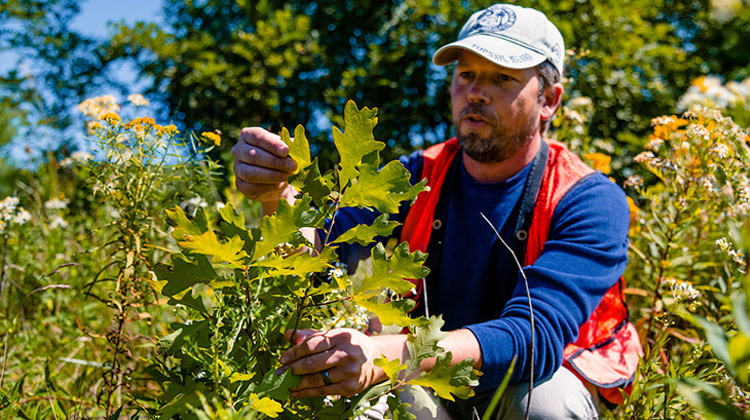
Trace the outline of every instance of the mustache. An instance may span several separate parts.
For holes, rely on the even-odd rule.
[[[490,122],[496,122],[496,118],[488,113],[480,104],[472,103],[459,112],[459,119],[463,118],[468,115],[472,114],[477,115],[486,120]]]

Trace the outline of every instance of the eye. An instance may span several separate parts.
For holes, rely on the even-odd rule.
[[[473,72],[469,71],[463,71],[459,73],[459,76],[463,79],[472,79],[476,76],[475,75]]]
[[[496,77],[496,80],[500,82],[507,82],[517,80],[515,79],[509,75],[502,73],[498,73]]]

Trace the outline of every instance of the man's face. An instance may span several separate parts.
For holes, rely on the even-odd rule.
[[[535,69],[516,70],[499,66],[471,52],[464,51],[458,60],[451,87],[452,108],[455,131],[462,148],[472,159],[483,163],[500,162],[509,158],[539,135],[540,121],[543,100],[539,98],[540,80]]]

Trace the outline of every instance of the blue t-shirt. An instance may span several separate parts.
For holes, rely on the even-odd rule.
[[[461,165],[458,181],[454,187],[446,218],[443,246],[427,287],[430,315],[442,314],[446,322],[445,330],[467,328],[476,336],[482,351],[483,363],[478,392],[496,388],[504,376],[513,357],[518,358],[511,381],[517,383],[529,381],[531,342],[529,308],[525,287],[510,253],[500,242],[480,214],[485,214],[500,233],[520,198],[529,172],[528,166],[506,181],[488,184],[475,182]],[[535,382],[547,379],[561,366],[564,347],[577,338],[579,326],[586,321],[603,296],[617,281],[624,271],[627,259],[628,208],[624,192],[602,174],[594,174],[582,179],[568,191],[555,208],[547,240],[541,255],[533,264],[523,268],[529,283],[535,322]],[[331,239],[360,223],[371,223],[378,214],[357,208],[346,208],[339,211],[331,233]],[[413,154],[401,160],[412,173],[412,180],[418,179],[419,155]],[[358,246],[345,246],[339,251],[343,261],[361,252]],[[512,228],[502,234],[505,241],[511,244]],[[392,217],[403,223],[406,210]]]

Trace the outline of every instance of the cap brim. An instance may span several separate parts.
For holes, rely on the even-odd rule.
[[[433,63],[440,66],[444,66],[453,63],[459,58],[460,54],[463,50],[469,51],[481,56],[494,63],[506,68],[519,69],[531,68],[545,61],[547,57],[530,49],[509,41],[494,36],[482,34],[477,34],[441,47],[433,56]]]

